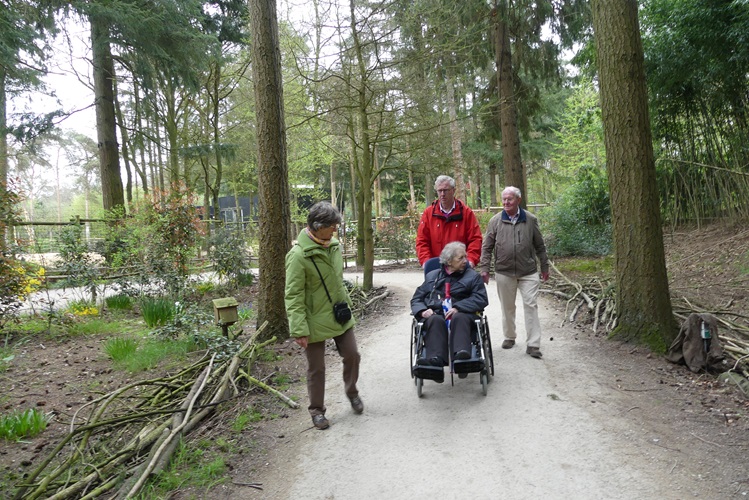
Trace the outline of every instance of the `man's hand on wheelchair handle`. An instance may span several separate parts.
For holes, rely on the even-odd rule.
[[[489,277],[490,277],[488,272],[484,271],[485,272],[481,272],[481,274],[484,284],[488,284],[489,282]]]

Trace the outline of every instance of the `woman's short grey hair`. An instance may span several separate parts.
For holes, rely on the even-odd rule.
[[[457,255],[460,251],[465,252],[467,246],[463,243],[458,241],[454,241],[447,244],[443,249],[439,257],[440,264],[445,265],[449,264]]]
[[[456,184],[455,180],[451,177],[446,175],[441,175],[436,178],[434,186],[435,191],[437,188],[438,190],[438,186],[446,182],[448,182],[451,188],[451,189],[455,189],[456,185]]]
[[[516,198],[517,198],[521,199],[522,197],[520,189],[516,187],[512,186],[507,186],[503,189],[502,194],[506,192],[512,192]]]
[[[313,205],[310,209],[307,218],[307,223],[308,227],[315,231],[324,228],[333,226],[341,223],[342,217],[337,208],[329,202],[325,201],[321,201]]]

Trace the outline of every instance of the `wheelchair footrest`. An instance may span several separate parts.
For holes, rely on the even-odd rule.
[[[484,360],[478,359],[454,360],[453,363],[453,368],[455,373],[469,373],[478,372],[484,369]]]
[[[413,367],[413,373],[415,377],[421,378],[427,380],[433,380],[439,382],[444,382],[444,370],[442,367],[438,367],[426,365],[417,365]]]

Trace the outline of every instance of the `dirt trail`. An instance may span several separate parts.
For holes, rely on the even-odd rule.
[[[700,412],[695,420],[671,403],[675,389],[652,371],[681,369],[677,367],[662,368],[663,361],[633,356],[632,346],[597,353],[571,325],[560,327],[562,316],[546,297],[540,301],[544,360],[535,360],[525,354],[522,307],[518,305],[518,346],[502,351],[499,303],[493,281],[489,285],[490,305],[487,312],[492,330],[496,373],[486,396],[482,396],[478,373],[450,385],[449,374],[444,384],[425,381],[423,398],[418,398],[408,369],[410,324],[407,303],[423,276],[419,271],[375,274],[375,286],[387,286],[394,294],[390,311],[357,331],[362,357],[360,389],[366,408],[363,415],[353,414],[343,393],[338,356],[331,351],[328,361],[327,415],[333,425],[326,431],[314,431],[304,408],[287,421],[289,430],[269,456],[267,467],[251,479],[262,482],[264,491],[227,485],[226,498],[319,499],[407,498],[618,499],[746,498],[748,490],[746,432],[730,433],[711,421],[704,423]],[[687,440],[690,422],[715,430],[698,440]],[[690,442],[701,443],[711,454],[691,448]],[[733,453],[742,457],[739,464],[728,459]],[[726,444],[714,442],[724,436]]]

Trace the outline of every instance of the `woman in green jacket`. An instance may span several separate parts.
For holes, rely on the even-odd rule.
[[[359,373],[360,358],[353,329],[355,322],[350,312],[351,300],[343,282],[343,261],[338,240],[332,236],[343,217],[330,202],[319,202],[312,206],[307,217],[307,226],[299,235],[296,243],[286,255],[285,264],[286,273],[285,302],[292,337],[305,351],[308,363],[307,376],[308,395],[310,400],[308,408],[314,425],[317,429],[327,429],[330,423],[325,416],[325,341],[332,338],[343,361],[343,376],[345,392],[355,413],[361,414],[364,408],[356,386]],[[334,313],[334,307],[343,310]]]

